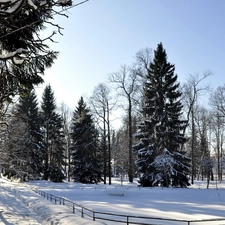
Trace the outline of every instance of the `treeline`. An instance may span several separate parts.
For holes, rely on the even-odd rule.
[[[128,176],[130,183],[137,176],[141,186],[170,186],[186,187],[194,183],[194,179],[214,179],[215,172],[219,180],[221,180],[224,166],[224,153],[223,146],[225,106],[225,85],[212,91],[204,82],[211,74],[208,70],[202,77],[189,75],[185,84],[181,85],[175,72],[175,65],[168,62],[166,51],[161,42],[154,52],[147,48],[138,52],[136,56],[136,61],[129,67],[123,65],[118,72],[110,74],[106,83],[102,83],[95,87],[91,96],[86,99],[80,98],[75,109],[71,112],[64,103],[58,108],[52,87],[48,84],[43,93],[40,105],[34,90],[20,95],[18,102],[9,106],[2,114],[2,122],[0,138],[1,151],[0,162],[2,173],[10,178],[19,178],[23,180],[36,179],[50,180],[56,182],[61,182],[65,179],[83,183],[97,183],[101,181],[111,184],[111,176]],[[113,121],[113,113],[119,108],[123,111],[122,126],[116,130],[112,127]],[[209,102],[209,106],[201,104],[203,93],[205,101]]]

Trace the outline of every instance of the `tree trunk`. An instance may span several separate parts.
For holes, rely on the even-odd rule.
[[[106,150],[106,126],[105,122],[106,124],[105,119],[105,111],[104,109],[103,119],[104,117],[103,124],[103,152],[104,164],[103,168],[104,166],[103,170],[104,176],[104,184],[106,184],[106,173],[107,169],[106,171],[107,165]]]
[[[207,190],[209,188],[210,178],[210,171],[207,171]]]
[[[195,168],[194,164],[195,164],[194,154],[195,140],[194,142],[195,138],[195,131],[194,116],[194,111],[192,107],[192,114],[191,112],[192,116],[192,136],[191,151],[191,156],[192,160],[191,169],[191,184],[194,184],[194,172]]]
[[[49,132],[48,121],[47,123],[47,128],[46,133],[47,131],[46,136],[46,142],[45,157],[45,165],[43,178],[44,180],[48,180],[49,174],[48,170],[49,162]]]
[[[129,128],[129,168],[128,172],[129,182],[133,182],[133,159],[132,144],[132,114],[131,116],[132,106],[131,99],[129,98],[129,123],[128,121],[129,125],[128,124]]]
[[[107,124],[108,128],[107,126],[108,132],[108,165],[109,181],[109,185],[111,185],[111,174],[112,176],[111,171],[111,147],[110,132],[110,128],[109,113],[109,106],[107,101]]]

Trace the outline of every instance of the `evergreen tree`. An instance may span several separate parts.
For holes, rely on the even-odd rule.
[[[29,92],[34,86],[44,82],[42,77],[46,68],[51,67],[57,57],[58,52],[51,50],[48,45],[47,41],[53,41],[53,36],[58,32],[55,31],[47,37],[39,34],[40,32],[46,28],[46,25],[50,25],[53,28],[57,27],[60,34],[62,29],[58,24],[54,24],[54,16],[58,15],[63,16],[65,15],[61,13],[61,6],[66,7],[70,7],[73,1],[67,0],[69,1],[39,0],[32,1],[22,0],[12,0],[10,1],[0,1],[0,61],[1,69],[0,74],[1,78],[0,87],[0,110],[4,108],[5,102],[8,102],[12,100],[14,96],[25,92]]]
[[[43,179],[46,180],[50,179],[51,181],[58,182],[62,182],[63,178],[64,178],[63,167],[65,164],[65,158],[64,154],[65,142],[64,138],[63,131],[62,119],[60,115],[56,113],[56,106],[54,94],[49,84],[45,89],[42,98],[42,102],[41,106],[42,112],[42,121],[43,127],[45,134],[44,142],[45,146],[44,161],[44,175]]]
[[[144,88],[144,101],[143,112],[144,120],[139,126],[139,131],[135,136],[140,139],[140,142],[134,146],[134,150],[137,151],[139,159],[136,162],[140,172],[143,174],[139,181],[142,186],[149,186],[160,185],[167,186],[171,185],[185,187],[189,185],[188,179],[190,158],[186,157],[184,153],[181,149],[186,141],[183,132],[188,122],[180,119],[182,112],[182,105],[180,101],[181,94],[177,80],[177,76],[175,73],[175,66],[167,61],[167,54],[163,47],[162,43],[160,43],[154,53],[154,58],[149,67]],[[162,164],[165,160],[167,162]]]
[[[41,120],[38,108],[38,102],[36,94],[34,90],[32,90],[26,95],[20,97],[20,99],[19,103],[17,107],[18,116],[28,125],[28,131],[29,137],[26,141],[27,148],[29,149],[26,159],[30,168],[32,169],[33,173],[32,175],[36,177],[40,175],[43,169],[43,145],[42,141],[43,139],[43,135],[41,131]]]
[[[4,169],[4,175],[8,177],[8,179],[14,178],[18,178],[22,180],[27,176],[29,172],[28,163],[26,159],[29,149],[27,148],[26,141],[29,138],[28,133],[28,125],[18,117],[13,117],[9,120],[8,131],[9,131],[4,142],[4,155],[3,153],[4,160],[2,166]],[[13,112],[12,111],[12,115],[15,115],[17,113]]]
[[[78,107],[75,109],[72,121],[72,132],[71,130],[72,145],[71,149],[72,155],[72,176],[75,181],[83,183],[97,183],[102,180],[102,165],[99,159],[98,144],[98,133],[94,125],[94,120],[93,122],[92,116],[83,99],[82,96],[78,103]]]
[[[40,131],[40,117],[38,111],[38,104],[36,95],[34,91],[30,91],[27,95],[21,96],[19,100],[19,103],[16,107],[12,112],[12,118],[10,122],[8,139],[5,146],[7,150],[9,167],[7,171],[9,177],[13,175],[18,176],[23,179],[26,177],[28,178],[31,177],[35,178],[39,177],[42,171],[43,165],[43,154],[42,135]]]

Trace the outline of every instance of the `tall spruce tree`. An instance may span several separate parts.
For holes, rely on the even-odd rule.
[[[97,183],[102,180],[102,174],[103,176],[102,168],[102,164],[99,158],[98,145],[98,133],[95,127],[94,122],[92,116],[83,99],[83,97],[81,97],[75,110],[72,120],[71,134],[72,142],[71,150],[72,154],[72,172],[71,177],[73,177],[74,181],[84,183]]]
[[[143,186],[152,186],[156,185],[169,186],[169,185],[185,187],[189,185],[188,177],[190,170],[190,159],[186,157],[182,149],[183,145],[186,141],[183,131],[187,125],[187,121],[181,120],[182,110],[182,105],[180,101],[181,94],[177,80],[177,76],[175,73],[175,66],[167,61],[167,54],[161,42],[154,52],[154,57],[153,62],[150,63],[144,89],[143,121],[139,126],[139,131],[135,136],[141,140],[134,146],[134,150],[138,153],[138,160],[136,161],[139,171],[142,175],[140,179],[140,184]]]
[[[31,174],[30,167],[29,169],[27,158],[29,150],[27,147],[27,142],[25,142],[29,139],[28,128],[28,124],[21,120],[21,118],[16,116],[16,111],[15,113],[13,109],[12,115],[13,115],[8,122],[8,129],[7,127],[8,132],[5,138],[3,148],[3,152],[5,152],[1,155],[1,159],[2,163],[1,166],[3,170],[4,175],[8,177],[9,179],[14,178],[18,178],[22,180],[24,180],[27,175]]]
[[[42,135],[40,129],[40,118],[38,110],[38,103],[36,95],[34,89],[27,94],[20,97],[19,102],[11,113],[11,119],[9,125],[9,132],[7,140],[5,143],[6,153],[8,156],[6,162],[8,161],[9,165],[7,171],[9,177],[14,175],[23,179],[26,177],[29,178],[34,178],[40,177],[43,167],[43,154]]]
[[[54,94],[50,85],[45,88],[42,98],[42,102],[41,106],[42,112],[42,123],[45,135],[44,142],[45,146],[44,161],[44,175],[43,179],[46,180],[50,179],[51,181],[58,182],[62,182],[64,175],[63,169],[65,164],[64,150],[65,146],[65,142],[64,138],[63,131],[62,119],[60,115],[56,113],[56,104]]]
[[[40,176],[43,170],[43,144],[42,139],[43,141],[43,135],[41,131],[41,119],[38,108],[38,102],[36,94],[34,90],[32,90],[27,94],[25,95],[20,97],[20,100],[17,109],[18,116],[28,125],[28,130],[29,138],[26,142],[27,147],[29,150],[26,157],[27,162],[32,171],[32,175],[35,177]]]

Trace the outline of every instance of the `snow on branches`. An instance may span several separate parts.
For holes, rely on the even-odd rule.
[[[63,16],[68,16],[62,12],[72,5],[72,0],[4,0],[0,0],[0,77],[1,75],[0,84],[0,111],[5,103],[6,102],[10,102],[14,96],[24,92],[43,82],[42,76],[44,73],[46,68],[51,67],[57,57],[58,52],[51,50],[46,41],[50,41],[54,42],[53,37],[56,33],[55,28],[61,34],[62,27],[54,22],[54,16],[58,15]],[[46,27],[55,29],[51,33],[43,37],[40,32],[46,28]],[[64,7],[62,11],[61,7]]]
[[[25,58],[23,55],[23,54],[29,52],[26,49],[20,48],[15,51],[8,53],[4,55],[1,55],[0,53],[0,60],[5,61],[9,59],[12,59],[12,62],[15,64],[22,64],[24,62]]]
[[[33,9],[37,11],[38,7],[43,6],[49,7],[50,5],[61,6],[67,7],[72,5],[72,1],[70,0],[59,0],[55,2],[56,1],[38,0],[40,1],[28,0],[0,0],[0,17],[5,17],[10,16],[17,13],[25,7],[23,6],[28,6]]]

